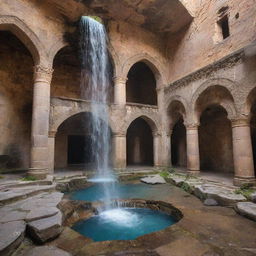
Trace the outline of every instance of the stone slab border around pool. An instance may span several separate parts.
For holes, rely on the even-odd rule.
[[[64,216],[64,226],[69,226],[69,227],[73,226],[76,222],[87,219],[97,214],[98,214],[98,207],[102,207],[104,210],[104,204],[97,202],[88,202],[76,200],[64,199],[60,202],[59,206]],[[140,199],[120,199],[112,201],[112,205],[116,207],[120,207],[143,208],[147,208],[152,210],[156,210],[167,214],[173,217],[177,222],[182,219],[183,215],[182,212],[171,204],[163,201],[152,200]]]
[[[170,173],[166,179],[166,181],[181,188],[187,192],[197,197],[207,206],[218,206],[230,207],[234,209],[237,213],[254,221],[256,221],[256,192],[251,194],[250,198],[247,198],[242,194],[235,192],[239,189],[237,187],[225,185],[226,184],[205,180],[198,177],[180,173]]]

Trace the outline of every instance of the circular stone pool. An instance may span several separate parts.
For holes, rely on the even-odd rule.
[[[89,237],[95,241],[118,240],[130,240],[135,239],[140,236],[154,232],[165,228],[177,222],[175,218],[163,212],[145,208],[114,208],[116,209],[106,210],[88,219],[77,222],[72,228],[76,231],[85,236]]]

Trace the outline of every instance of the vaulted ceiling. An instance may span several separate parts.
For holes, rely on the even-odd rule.
[[[191,22],[192,18],[187,10],[179,0],[64,0],[47,0],[51,7],[56,9],[59,13],[69,20],[74,21],[78,20],[81,15],[96,15],[106,20],[116,20],[125,21],[134,25],[142,27],[156,33],[175,33]]]

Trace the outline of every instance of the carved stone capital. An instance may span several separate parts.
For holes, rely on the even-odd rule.
[[[199,123],[184,123],[185,126],[187,130],[197,130],[199,126]]]
[[[171,137],[173,132],[173,129],[170,129],[166,134],[167,137]]]
[[[125,85],[128,79],[127,78],[119,77],[113,77],[113,82],[114,80],[115,85],[121,84]]]
[[[237,119],[233,119],[231,120],[232,126],[233,127],[242,127],[249,126],[250,124],[250,122],[248,118],[241,118]]]
[[[116,137],[126,137],[126,134],[122,132],[116,132],[111,134],[113,135],[111,136]]]
[[[49,131],[48,136],[50,138],[55,138],[56,136],[57,131]]]
[[[160,137],[161,137],[161,133],[157,131],[153,131],[153,137],[157,138]]]
[[[46,67],[39,65],[38,65],[34,67],[34,81],[37,82],[45,82],[50,83],[52,78],[53,70],[52,68]]]

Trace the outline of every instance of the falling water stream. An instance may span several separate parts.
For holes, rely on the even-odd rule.
[[[109,121],[108,114],[108,96],[110,85],[110,72],[109,68],[110,66],[107,45],[107,36],[104,25],[100,23],[92,18],[83,15],[80,22],[80,46],[82,66],[81,77],[81,93],[83,99],[90,99],[92,116],[91,121],[92,154],[95,164],[96,173],[93,178],[90,179],[91,182],[100,182],[104,188],[105,203],[110,203],[110,194],[114,188],[114,183],[115,179],[109,162],[110,148],[110,132],[108,126]]]

